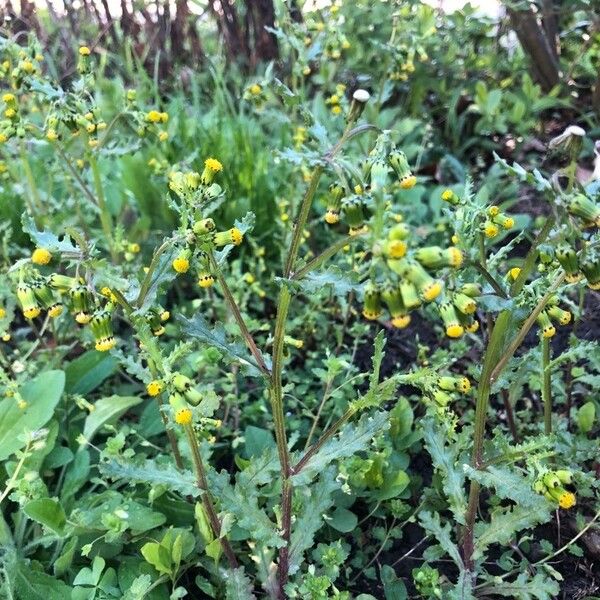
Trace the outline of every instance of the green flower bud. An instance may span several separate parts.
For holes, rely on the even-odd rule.
[[[55,289],[61,293],[66,293],[74,287],[82,281],[72,277],[54,273],[48,278],[48,283],[51,287]]]
[[[153,309],[150,309],[145,316],[147,322],[154,336],[160,336],[164,334],[165,328],[162,322],[159,312]]]
[[[400,182],[400,187],[403,189],[411,189],[416,183],[416,178],[413,174],[410,168],[405,154],[401,151],[396,150],[389,154],[388,159],[390,165],[396,174]]]
[[[426,302],[431,302],[440,294],[443,288],[441,281],[433,279],[425,270],[420,263],[414,260],[406,259],[390,260],[387,262],[391,269],[415,285],[419,292],[421,299]]]
[[[370,181],[372,190],[376,190],[384,188],[387,182],[389,169],[383,160],[377,159],[373,162],[370,173]]]
[[[212,218],[206,218],[195,222],[192,227],[193,231],[196,235],[203,235],[212,232],[215,228],[215,224]]]
[[[579,271],[579,265],[576,251],[570,246],[566,244],[560,244],[556,249],[556,258],[566,274],[565,280],[571,283],[578,282],[581,278],[581,274]]]
[[[340,212],[342,199],[344,196],[344,188],[338,183],[329,185],[329,192],[327,204],[327,210],[325,216],[325,221],[329,224],[334,224],[339,222]]]
[[[462,293],[473,298],[481,295],[482,291],[481,286],[477,283],[467,282],[461,286],[460,291]]]
[[[360,197],[355,195],[343,200],[342,205],[342,209],[344,214],[344,218],[350,229],[349,234],[353,235],[361,232],[365,223],[364,205]]]
[[[405,223],[398,223],[391,227],[388,234],[388,240],[405,240],[409,237],[410,233],[410,227]]]
[[[554,250],[552,246],[546,245],[541,245],[539,248],[539,258],[542,263],[546,265],[550,264],[554,259]]]
[[[475,301],[469,296],[465,294],[459,292],[452,295],[452,301],[455,307],[462,313],[466,315],[472,315],[476,310],[477,306]]]
[[[202,394],[195,389],[194,383],[191,379],[180,373],[175,373],[172,380],[172,385],[176,390],[184,395],[187,402],[193,406],[197,406],[203,398]]]
[[[537,322],[540,328],[542,336],[545,338],[549,338],[555,336],[556,330],[550,319],[549,315],[547,311],[543,310],[537,317]]]
[[[464,332],[464,327],[460,324],[460,319],[454,306],[451,302],[445,301],[439,307],[439,312],[446,329],[446,335],[451,338],[457,338],[462,336]]]
[[[580,267],[587,280],[588,287],[594,290],[600,290],[600,261],[598,255],[588,255],[580,262]]]
[[[382,312],[381,305],[381,295],[378,286],[370,280],[365,287],[364,295],[363,316],[369,320],[375,320],[379,318]]]
[[[33,284],[33,289],[36,297],[41,303],[43,308],[47,310],[48,314],[51,318],[57,318],[63,311],[63,305],[55,297],[52,290],[43,279],[39,279]]]
[[[444,267],[453,267],[457,268],[461,266],[463,261],[463,256],[461,251],[457,247],[442,248],[438,246],[420,247],[415,253],[415,258],[425,267],[433,269],[438,269]]]
[[[421,305],[421,301],[418,294],[418,291],[415,285],[405,280],[401,280],[399,287],[403,301],[405,307],[409,310],[419,307]]]
[[[513,228],[515,223],[513,218],[502,213],[499,213],[493,217],[493,223],[497,224],[507,230]]]
[[[105,309],[102,309],[95,312],[90,321],[90,328],[94,337],[96,350],[103,352],[112,349],[116,344],[112,328],[112,317],[110,312]]]
[[[32,287],[25,283],[21,282],[17,288],[17,297],[21,305],[23,316],[29,320],[36,318],[40,314],[41,310],[39,306]]]
[[[432,396],[435,401],[439,406],[444,407],[448,405],[452,400],[452,395],[441,389],[437,389],[432,392]]]
[[[81,324],[87,324],[90,320],[94,305],[93,298],[85,285],[81,283],[76,283],[69,291],[71,301],[72,311],[75,316],[76,321]]]
[[[465,377],[443,376],[438,379],[437,385],[440,389],[448,391],[457,391],[461,393],[467,393],[471,389],[471,385],[469,379]]]
[[[600,227],[600,206],[599,206],[584,194],[577,194],[567,203],[567,210],[570,214],[578,217],[582,219],[587,223],[593,223],[596,227]]]
[[[214,245],[218,247],[232,244],[237,246],[241,244],[243,240],[243,234],[238,228],[234,227],[226,231],[219,232],[213,233],[213,241]]]
[[[548,306],[547,312],[551,319],[557,322],[561,325],[566,325],[570,323],[572,316],[570,312],[562,309],[556,305]]]

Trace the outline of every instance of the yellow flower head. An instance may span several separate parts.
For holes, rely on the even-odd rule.
[[[116,343],[116,339],[112,336],[107,336],[109,337],[104,337],[98,340],[95,345],[96,350],[101,352],[105,352],[115,347]]]
[[[252,95],[256,96],[260,94],[262,90],[261,86],[257,83],[255,83],[250,86],[249,91]]]
[[[411,174],[411,175],[406,176],[401,179],[400,184],[401,189],[410,189],[414,187],[417,181],[417,180],[416,176]]]
[[[167,140],[169,138],[169,134],[165,131],[161,131],[159,134],[159,141],[163,142]]]
[[[34,65],[31,61],[27,60],[26,60],[21,65],[24,71],[31,74],[35,70],[35,66]]]
[[[428,303],[438,297],[442,290],[442,285],[440,281],[435,281],[426,287],[423,291],[423,297]]]
[[[407,327],[410,323],[411,319],[410,315],[401,315],[399,316],[395,317],[391,320],[392,326],[398,329],[403,329]]]
[[[31,259],[34,264],[41,265],[47,265],[50,261],[52,257],[51,253],[47,249],[43,248],[36,248],[32,254]]]
[[[46,134],[46,138],[50,141],[55,141],[58,139],[58,135],[56,131],[53,129],[49,129]]]
[[[568,491],[564,491],[559,498],[558,502],[560,507],[564,509],[569,509],[576,505],[576,498],[574,494]]]
[[[162,381],[158,380],[154,380],[147,384],[146,388],[147,392],[150,396],[155,397],[161,393],[164,389],[164,385]]]
[[[489,222],[485,224],[484,231],[486,237],[491,238],[495,237],[498,233],[498,226],[491,222]]]
[[[0,319],[2,319],[6,317],[6,310],[2,307],[0,307]]]
[[[11,93],[5,93],[4,95],[3,93],[2,99],[4,103],[8,104],[12,103],[16,101],[16,97]]]
[[[161,122],[165,123],[168,122],[169,116],[167,112],[161,112],[160,114],[160,118]]]
[[[515,280],[518,278],[521,272],[521,268],[519,267],[514,267],[509,270],[509,274],[512,279]]]
[[[79,55],[82,56],[89,56],[91,53],[91,51],[89,47],[85,46],[81,46],[79,49]]]
[[[215,173],[218,172],[222,171],[223,167],[221,163],[216,159],[212,158],[207,158],[209,159],[206,159],[204,164],[206,168],[210,170]]]
[[[452,200],[454,195],[453,191],[449,189],[445,189],[441,196],[442,200],[446,201],[448,202]]]
[[[180,425],[188,425],[192,423],[192,413],[191,409],[187,408],[183,408],[176,411],[175,416],[175,422]]]
[[[488,214],[493,217],[493,216],[497,216],[499,213],[499,207],[495,205],[491,205],[487,210]]]
[[[155,110],[150,110],[146,115],[146,120],[153,123],[157,123],[161,122],[161,114],[159,111]]]
[[[189,268],[189,261],[187,257],[183,256],[179,256],[173,260],[172,265],[174,269],[177,273],[186,273]]]
[[[342,113],[342,107],[339,105],[334,105],[331,110],[334,115],[338,115]]]
[[[464,332],[464,328],[459,324],[450,324],[446,329],[446,335],[451,338],[458,338],[462,336]]]

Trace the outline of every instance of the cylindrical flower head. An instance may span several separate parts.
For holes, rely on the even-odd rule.
[[[107,351],[113,348],[116,344],[112,328],[112,320],[111,313],[105,309],[101,309],[94,313],[90,321],[90,328],[94,337],[96,350],[103,352]]]
[[[514,218],[511,217],[502,213],[499,213],[493,217],[493,223],[497,224],[507,230],[514,227]]]
[[[571,484],[573,475],[571,471],[569,470],[561,469],[563,470],[557,470],[555,471],[555,475],[557,476],[561,483],[566,484]]]
[[[401,189],[411,189],[415,185],[417,181],[410,168],[405,154],[402,151],[396,150],[389,154],[388,159],[390,165],[395,172],[399,180]]]
[[[405,280],[401,280],[399,287],[403,302],[405,307],[409,310],[419,307],[421,305],[421,301],[419,297],[417,288],[410,282]]]
[[[45,280],[39,279],[41,280],[36,281],[33,287],[34,292],[36,297],[47,311],[49,316],[52,318],[58,317],[63,311],[63,305],[55,297],[51,288],[47,285]]]
[[[577,194],[567,203],[567,209],[569,213],[582,219],[587,223],[593,223],[596,227],[600,227],[600,206],[583,194]]]
[[[388,234],[388,240],[405,240],[409,237],[410,233],[410,227],[405,223],[398,223],[391,227]]]
[[[48,284],[54,289],[60,292],[58,293],[63,293],[67,292],[79,283],[79,282],[76,278],[63,275],[57,273],[53,273],[48,279]]]
[[[22,282],[17,286],[17,297],[21,305],[23,315],[25,318],[30,320],[35,318],[40,315],[41,310],[39,306],[32,287]]]
[[[76,283],[69,291],[71,302],[72,311],[75,316],[76,321],[81,324],[85,324],[90,321],[93,308],[93,298],[85,285],[81,283]]]
[[[197,235],[203,235],[212,232],[215,228],[215,224],[212,218],[206,218],[195,222],[192,227],[193,232]]]
[[[570,246],[566,244],[560,244],[556,249],[556,258],[566,274],[565,278],[567,282],[573,283],[579,281],[581,278],[581,274],[579,268],[578,260],[576,251]]]
[[[572,316],[570,311],[564,310],[557,306],[553,305],[548,307],[547,312],[551,319],[557,322],[561,325],[566,325],[570,323]]]
[[[453,267],[457,268],[461,266],[463,261],[463,256],[461,251],[457,247],[442,248],[438,246],[428,246],[419,248],[415,253],[415,258],[425,267],[435,269],[446,267]]]
[[[222,164],[217,160],[213,158],[209,158],[205,160],[204,169],[201,175],[201,180],[202,184],[206,186],[211,184],[213,182],[215,174],[223,170]]]
[[[469,379],[465,377],[443,376],[438,379],[437,386],[443,390],[450,391],[457,391],[461,393],[467,393],[471,389],[471,385]]]
[[[155,310],[151,308],[146,315],[146,320],[154,336],[158,337],[164,334],[165,328],[160,317],[160,314]]]
[[[561,487],[554,488],[548,492],[559,505],[562,509],[567,509],[571,508],[576,505],[576,499],[575,494],[565,489],[561,485]]]
[[[203,288],[207,288],[212,287],[215,281],[214,276],[210,272],[206,271],[201,271],[198,275],[198,285]]]
[[[417,287],[421,299],[426,302],[430,302],[439,296],[443,288],[441,281],[432,278],[422,266],[419,262],[412,260],[404,260],[406,266],[401,274]]]
[[[351,197],[344,199],[342,203],[342,208],[344,215],[345,222],[347,223],[350,228],[350,236],[361,231],[365,223],[364,209],[362,200],[356,196],[351,196]]]
[[[325,216],[325,221],[329,224],[334,224],[339,222],[340,216],[341,201],[344,195],[344,188],[338,183],[334,183],[329,186],[329,191],[327,203],[327,210]]]
[[[540,312],[537,318],[537,322],[540,328],[542,337],[547,338],[554,337],[556,330],[550,319],[549,315],[547,311],[544,310]]]
[[[451,189],[447,189],[442,192],[441,197],[442,200],[452,205],[456,205],[458,204],[460,199],[459,198]]]
[[[215,246],[219,247],[228,245],[232,244],[237,246],[241,244],[243,240],[243,234],[238,228],[234,227],[226,231],[219,232],[213,233],[213,242]]]
[[[439,307],[440,315],[445,326],[447,336],[451,338],[457,338],[462,336],[464,332],[464,329],[460,322],[460,319],[454,306],[451,302],[445,301]]]
[[[370,172],[370,179],[371,189],[375,191],[384,188],[387,183],[388,177],[389,168],[382,159],[377,159],[373,161],[372,166]]]
[[[452,395],[443,390],[439,389],[435,389],[432,393],[432,396],[434,400],[439,406],[444,407],[448,405],[452,400]]]
[[[463,321],[463,325],[466,331],[470,333],[475,333],[478,331],[479,327],[479,323],[477,320],[470,316],[465,316],[465,318]]]
[[[600,290],[600,258],[596,255],[590,255],[581,260],[580,267],[587,280],[588,287],[594,290]]]
[[[462,313],[466,315],[472,315],[476,310],[477,306],[475,301],[469,296],[465,294],[459,292],[452,295],[452,301],[455,307]]]
[[[187,402],[196,407],[202,399],[202,394],[196,390],[194,382],[186,376],[180,373],[175,373],[172,380],[172,385],[179,393],[183,394]]]
[[[460,291],[462,293],[473,298],[481,295],[482,291],[481,286],[477,283],[471,282],[467,282],[461,286]]]
[[[364,302],[362,314],[367,320],[376,320],[382,315],[381,302],[381,296],[377,285],[370,281],[365,285],[364,298]]]
[[[193,419],[193,414],[182,394],[178,392],[175,392],[169,395],[169,403],[173,409],[174,413],[174,419],[176,423],[183,426],[190,425]]]
[[[387,281],[381,290],[381,296],[389,311],[392,317],[395,317],[403,315],[407,313],[407,309],[404,305],[401,293],[399,287]]]

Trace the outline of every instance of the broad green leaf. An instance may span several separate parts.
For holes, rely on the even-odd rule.
[[[105,379],[109,377],[116,371],[118,363],[115,357],[108,353],[92,350],[83,354],[79,357],[69,363],[65,370],[66,378],[66,383],[65,388],[68,393],[85,395],[97,388]]]
[[[146,561],[150,564],[160,573],[170,576],[172,575],[171,558],[169,550],[159,543],[155,542],[148,542],[141,548],[141,552]]]
[[[57,535],[62,536],[64,532],[64,527],[66,523],[66,517],[65,512],[62,506],[57,500],[50,498],[40,498],[31,501],[24,506],[23,511],[29,518],[47,527],[56,533]]]
[[[39,247],[47,249],[52,253],[62,253],[77,257],[82,255],[81,251],[71,240],[69,236],[63,236],[60,238],[48,231],[39,231],[36,227],[32,217],[26,213],[22,217],[22,230],[29,235],[34,243]]]
[[[381,581],[383,585],[385,600],[407,600],[408,596],[407,590],[402,580],[396,576],[394,569],[388,565],[383,565],[381,568]]]
[[[592,429],[594,425],[596,410],[595,405],[593,401],[588,401],[582,406],[578,409],[577,414],[577,420],[578,426],[581,432],[585,433],[589,433]]]
[[[32,569],[28,561],[23,560],[18,562],[18,567],[15,578],[15,582],[16,600],[68,600],[71,596],[72,588],[54,577]]]
[[[372,494],[373,498],[379,501],[384,501],[398,496],[404,491],[410,482],[410,479],[406,472],[399,470],[391,475],[386,474],[384,478],[383,484],[380,488],[373,491]]]
[[[63,548],[61,555],[56,560],[53,565],[54,576],[63,576],[71,566],[74,558],[79,538],[76,536],[69,539]]]
[[[98,430],[107,423],[116,421],[122,415],[130,408],[142,402],[141,398],[133,396],[117,396],[115,395],[98,400],[94,405],[94,409],[86,418],[83,435],[88,442],[91,441]]]
[[[4,460],[16,451],[22,448],[26,443],[22,435],[27,431],[33,432],[44,426],[51,418],[64,390],[65,378],[64,372],[56,370],[42,373],[22,386],[20,392],[27,405],[23,410],[19,408],[14,398],[6,398],[0,401],[0,461]]]
[[[356,514],[345,508],[341,507],[337,507],[332,513],[326,521],[331,527],[343,533],[349,533],[355,528],[358,522],[358,518]]]

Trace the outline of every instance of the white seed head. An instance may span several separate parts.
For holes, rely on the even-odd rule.
[[[368,91],[363,89],[357,89],[354,93],[352,98],[358,102],[365,104],[370,99],[370,95]]]

